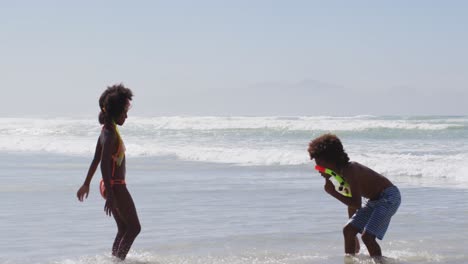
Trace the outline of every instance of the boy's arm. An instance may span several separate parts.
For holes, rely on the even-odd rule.
[[[337,192],[332,182],[328,179],[326,179],[326,182],[324,188],[326,192],[349,207],[355,208],[356,210],[360,208],[361,208],[361,193],[358,185],[353,183],[353,181],[349,181],[352,197],[346,197]]]
[[[355,214],[358,209],[359,208],[356,208],[348,206],[348,215],[350,219],[354,214]],[[356,235],[354,239],[355,241],[355,252],[356,254],[359,253],[360,249],[360,244],[359,240]]]
[[[348,206],[348,217],[351,218],[356,212],[358,208],[356,208]]]

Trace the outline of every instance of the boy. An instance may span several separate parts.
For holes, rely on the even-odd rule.
[[[316,164],[316,168],[325,179],[325,184],[324,188],[326,192],[348,206],[348,212],[350,219],[343,230],[345,245],[345,253],[352,254],[359,252],[359,244],[356,237],[357,233],[362,233],[361,237],[369,252],[370,256],[375,257],[382,256],[381,249],[375,238],[382,240],[390,222],[391,217],[396,213],[401,201],[401,197],[398,188],[391,183],[388,179],[367,167],[356,162],[350,162],[347,154],[344,150],[341,142],[337,136],[332,134],[325,134],[310,142],[308,150],[311,159],[315,159]],[[361,201],[362,197],[368,199],[367,203],[361,208]],[[336,188],[333,182],[338,182]]]

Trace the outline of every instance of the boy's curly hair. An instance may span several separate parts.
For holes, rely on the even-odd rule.
[[[133,94],[131,90],[127,88],[122,84],[116,84],[107,88],[102,94],[99,99],[99,104],[101,111],[99,114],[99,123],[104,124],[109,123],[118,118],[124,111],[126,106],[131,99],[132,101]]]
[[[349,160],[348,154],[344,150],[343,146],[340,140],[336,135],[328,133],[316,138],[309,143],[308,151],[311,159],[319,158],[327,161],[336,163],[337,167],[342,168],[348,164]]]

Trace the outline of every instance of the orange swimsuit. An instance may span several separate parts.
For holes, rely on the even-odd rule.
[[[114,127],[117,134],[119,143],[117,151],[112,157],[113,162],[112,163],[112,177],[110,180],[111,186],[116,185],[124,185],[126,184],[124,179],[114,179],[114,177],[116,165],[120,167],[125,157],[125,146],[115,123],[114,122]],[[100,184],[100,191],[103,198],[106,199],[105,185],[103,179],[101,179]]]

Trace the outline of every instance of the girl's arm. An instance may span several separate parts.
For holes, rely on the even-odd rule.
[[[107,215],[111,216],[112,212],[113,204],[113,191],[111,186],[112,170],[112,162],[113,164],[112,156],[113,146],[115,146],[116,140],[116,136],[114,132],[105,129],[102,133],[102,148],[101,167],[101,171],[106,191],[106,201],[104,209]]]
[[[87,198],[89,193],[89,187],[90,183],[101,160],[102,146],[99,139],[98,140],[96,146],[95,153],[94,157],[92,161],[88,171],[87,176],[83,184],[78,191],[77,194],[79,201],[83,201],[83,197]]]

